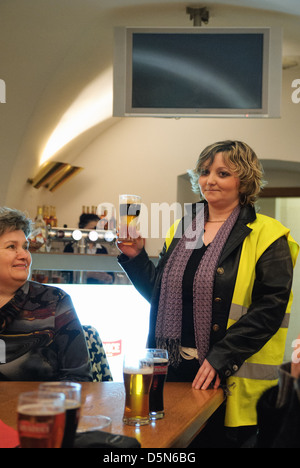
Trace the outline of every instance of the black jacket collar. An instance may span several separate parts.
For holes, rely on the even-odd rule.
[[[239,245],[243,242],[245,238],[249,235],[252,230],[246,225],[256,220],[256,215],[255,208],[251,205],[243,205],[238,218],[229,236],[220,258],[220,263]],[[197,211],[201,205],[204,206],[208,204],[205,200],[187,206],[187,217],[190,217],[192,212],[192,218],[196,215]],[[179,225],[179,229],[183,228]],[[169,253],[173,250],[172,248]],[[175,246],[173,242],[173,247]],[[189,224],[185,224],[186,226]]]
[[[222,263],[227,256],[239,245],[243,242],[246,237],[250,234],[252,229],[246,225],[256,220],[256,215],[255,208],[250,205],[241,206],[241,210],[238,218],[229,236],[225,246],[221,255],[220,262],[218,263]]]

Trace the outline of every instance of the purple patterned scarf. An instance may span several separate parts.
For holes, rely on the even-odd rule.
[[[189,259],[195,247],[199,248],[203,245],[202,238],[205,223],[208,218],[208,208],[206,204],[187,228],[170,256],[165,266],[162,279],[156,326],[156,346],[168,349],[170,364],[178,365],[181,359],[179,350],[181,338],[182,316],[182,280]],[[212,308],[212,302],[214,279],[216,270],[221,253],[240,212],[240,204],[233,211],[225,223],[221,226],[212,242],[208,245],[195,274],[193,286],[193,306],[195,337],[199,361],[201,365],[207,354],[209,348]]]

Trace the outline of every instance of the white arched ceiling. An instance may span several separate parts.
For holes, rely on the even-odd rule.
[[[0,104],[0,204],[10,199],[9,193],[15,190],[15,181],[25,186],[27,177],[33,176],[42,160],[53,157],[72,163],[83,150],[119,119],[114,119],[111,114],[112,86],[113,28],[119,25],[166,25],[191,26],[191,22],[185,11],[186,3],[169,0],[113,0],[23,0],[10,0],[0,2],[0,78],[6,83],[6,103]],[[270,21],[284,26],[284,56],[300,56],[300,37],[299,27],[300,5],[298,0],[242,0],[228,1],[224,0],[218,2],[206,1],[205,5],[210,9],[210,26],[238,25],[251,24],[263,25]],[[194,1],[190,1],[188,6],[199,5]]]

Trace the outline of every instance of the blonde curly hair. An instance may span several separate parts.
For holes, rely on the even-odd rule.
[[[195,169],[188,171],[191,180],[192,188],[195,193],[200,193],[199,182],[199,177],[202,169],[206,162],[210,165],[213,161],[216,154],[222,152],[225,162],[229,169],[240,181],[239,192],[240,190],[240,204],[247,204],[254,205],[259,193],[265,184],[263,177],[263,168],[254,151],[245,143],[238,141],[226,140],[209,145],[202,151],[198,159]]]

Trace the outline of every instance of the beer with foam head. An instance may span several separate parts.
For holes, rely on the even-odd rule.
[[[123,422],[130,425],[144,425],[149,423],[149,393],[151,385],[153,373],[153,360],[149,359],[140,359],[138,364],[130,366],[124,362],[123,372],[125,392],[125,404]]]
[[[134,195],[120,195],[119,200],[119,213],[120,217],[119,234],[119,238],[125,240],[121,242],[128,244],[128,245],[132,244],[132,240],[130,240],[130,237],[134,237],[135,233],[135,229],[137,225],[137,219],[140,214],[141,206],[141,197]]]
[[[81,384],[74,382],[48,382],[40,384],[39,388],[41,391],[58,392],[62,392],[65,396],[65,418],[66,416],[64,435],[62,443],[62,448],[72,448],[74,441],[80,415],[81,401]]]
[[[18,429],[20,444],[21,448],[60,448],[62,443],[65,425],[65,418],[64,395],[60,394],[52,394],[44,393],[42,397],[39,392],[29,392],[20,395],[18,406]]]

